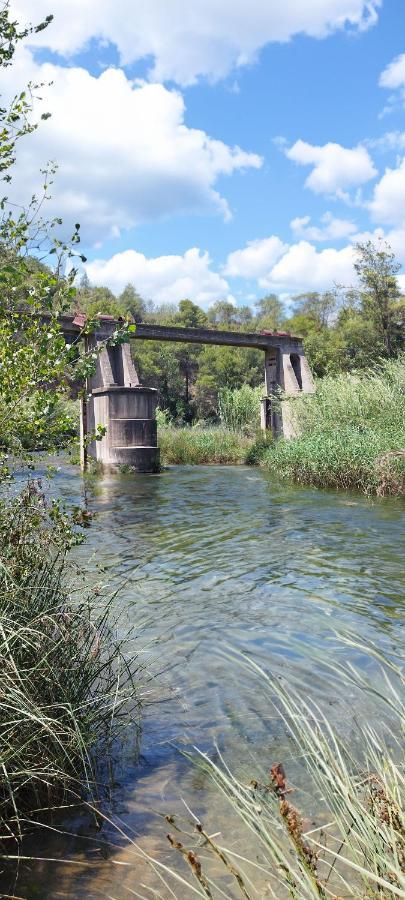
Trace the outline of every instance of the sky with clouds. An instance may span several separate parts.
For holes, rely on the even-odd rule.
[[[58,162],[48,213],[62,215],[67,227],[79,220],[90,280],[119,292],[130,281],[146,299],[175,302],[187,296],[205,307],[225,297],[241,305],[272,291],[287,297],[306,290],[326,290],[335,283],[353,283],[353,243],[366,236],[385,236],[405,268],[405,0],[192,0],[11,0],[12,15],[22,23],[35,23],[53,12],[53,24],[18,48],[14,65],[2,73],[2,92],[7,98],[29,81],[43,85],[36,92],[36,114],[52,113],[36,132],[20,144],[12,200],[22,204],[41,186],[40,171],[49,159]]]

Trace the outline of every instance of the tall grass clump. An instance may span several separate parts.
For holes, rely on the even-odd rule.
[[[260,415],[260,403],[263,392],[261,387],[253,388],[247,384],[243,384],[241,388],[237,389],[224,388],[219,391],[218,400],[218,408],[220,421],[223,426],[231,431],[242,434],[253,434],[259,429]]]
[[[360,490],[369,494],[403,496],[405,492],[405,419],[404,412],[405,356],[399,359],[383,362],[374,369],[358,373],[348,373],[327,377],[317,382],[315,395],[302,395],[288,401],[297,437],[289,441],[280,440],[265,454],[264,461],[267,467],[282,477],[302,484]]]
[[[272,715],[283,722],[302,769],[302,786],[298,788],[289,784],[283,762],[269,760],[267,773],[263,774],[262,762],[249,783],[232,773],[218,750],[214,760],[202,752],[193,760],[203,770],[226,799],[233,814],[228,843],[226,832],[208,833],[200,819],[195,816],[187,821],[167,816],[171,830],[167,839],[183,862],[171,870],[178,874],[186,861],[190,872],[190,894],[183,892],[176,896],[227,897],[253,899],[272,896],[276,900],[341,900],[346,897],[361,900],[391,900],[405,896],[405,849],[404,780],[399,737],[405,721],[399,690],[405,686],[400,671],[393,665],[386,665],[378,689],[354,668],[338,666],[334,677],[343,680],[343,686],[359,689],[361,694],[378,697],[378,729],[369,724],[357,726],[357,752],[333,727],[320,707],[253,663],[241,658],[241,667],[257,673],[267,695]],[[234,813],[240,826],[240,839],[236,848]],[[306,820],[300,809],[309,805],[311,818]],[[385,720],[385,738],[381,727],[382,715]]]
[[[56,504],[48,506],[38,483],[29,483],[18,496],[0,502],[0,822],[2,836],[22,835],[25,820],[43,809],[86,798],[95,802],[104,774],[98,760],[106,763],[110,760],[121,730],[137,713],[137,666],[135,658],[127,657],[125,645],[118,640],[108,606],[98,601],[95,590],[92,597],[76,596],[67,576],[66,547],[76,538]]]
[[[220,426],[206,426],[178,427],[170,425],[159,428],[158,440],[161,451],[161,460],[164,465],[171,464],[193,465],[200,464],[238,464],[244,462],[251,443],[250,438]]]

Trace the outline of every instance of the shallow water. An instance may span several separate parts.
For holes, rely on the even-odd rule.
[[[356,721],[370,713],[347,688],[338,695],[333,677],[322,660],[349,659],[378,679],[377,667],[363,652],[340,645],[335,631],[349,630],[365,643],[373,642],[394,660],[400,655],[400,630],[404,583],[401,550],[404,517],[401,503],[274,484],[261,470],[238,467],[174,467],[157,476],[111,476],[97,480],[87,491],[87,503],[97,517],[77,555],[99,579],[98,565],[106,567],[110,584],[123,584],[116,603],[139,628],[144,660],[152,670],[165,673],[151,684],[151,699],[168,698],[145,709],[141,756],[137,762],[135,734],[129,736],[113,802],[113,817],[138,839],[141,847],[162,860],[173,862],[164,839],[167,826],[157,814],[185,812],[182,799],[215,830],[227,829],[231,840],[237,835],[225,803],[203,776],[180,754],[181,747],[195,745],[210,752],[217,743],[229,765],[248,777],[291,753],[285,734],[257,677],[243,669],[234,652],[241,651],[277,675],[283,674],[306,694],[317,698],[335,724],[355,740]],[[86,820],[66,823],[68,831],[80,832],[79,837],[38,835],[28,852],[73,862],[22,863],[14,894],[31,898],[129,898],[136,887],[139,896],[153,896],[140,883],[152,884],[150,869],[136,861],[130,867],[118,864],[132,861],[123,840],[116,839],[121,848],[104,863],[99,837]],[[64,466],[57,474],[52,490],[77,503],[83,495],[83,484],[75,469]],[[180,887],[178,897],[192,896]]]

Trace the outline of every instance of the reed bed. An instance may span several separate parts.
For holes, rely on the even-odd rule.
[[[240,434],[246,434],[251,436],[255,434],[259,427],[261,398],[263,394],[263,387],[252,388],[249,384],[244,384],[241,388],[237,389],[224,388],[219,391],[218,400],[218,406],[219,418],[222,426],[228,430]]]
[[[399,359],[383,362],[373,370],[327,377],[317,382],[316,394],[300,396],[290,402],[297,437],[289,441],[280,440],[264,455],[263,464],[279,477],[301,484],[312,484],[316,486],[359,490],[366,494],[405,496],[405,417],[404,413],[405,357]]]
[[[178,427],[170,425],[159,428],[158,442],[161,449],[161,459],[163,465],[174,464],[186,465],[209,464],[239,464],[244,463],[252,442],[246,435],[232,431],[220,426],[206,426]]]
[[[0,662],[1,668],[0,697],[0,823],[2,840],[22,836],[26,819],[36,811],[85,798],[95,803],[121,734],[129,721],[138,721],[140,665],[126,643],[119,639],[109,603],[102,602],[95,591],[83,600],[82,587],[67,571],[66,546],[76,539],[58,508],[48,506],[38,484],[30,483],[19,495],[0,504]]]

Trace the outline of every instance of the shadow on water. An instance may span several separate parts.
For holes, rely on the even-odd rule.
[[[339,644],[335,632],[349,629],[365,644],[372,642],[391,659],[398,659],[403,585],[401,545],[404,506],[394,501],[368,500],[362,497],[275,484],[260,470],[237,467],[176,467],[156,476],[110,476],[87,483],[87,504],[97,515],[86,544],[76,550],[79,562],[85,563],[90,579],[100,579],[100,564],[111,587],[122,585],[116,604],[130,621],[142,624],[142,642],[146,663],[165,672],[162,682],[154,681],[153,694],[159,700],[161,689],[171,697],[167,702],[149,706],[145,712],[141,759],[135,760],[135,737],[129,733],[113,802],[113,815],[126,831],[137,835],[142,848],[163,860],[169,859],[165,838],[165,824],[156,813],[176,813],[183,809],[181,797],[216,830],[225,822],[232,828],[228,809],[204,777],[181,756],[179,748],[196,745],[211,752],[216,742],[230,765],[249,778],[259,767],[293,755],[285,733],[254,676],[245,673],[227,648],[241,652],[322,702],[335,725],[355,737],[355,720],[368,717],[368,704],[359,706],[354,689],[338,692],[325,661],[348,659],[378,678],[376,664],[360,650]],[[43,832],[26,844],[34,855],[71,859],[73,863],[42,862],[21,870],[15,894],[35,898],[112,896],[118,900],[129,897],[129,886],[148,880],[148,867],[128,854],[128,844],[107,826],[100,836],[85,818],[66,825],[80,836],[57,838]],[[64,499],[76,502],[83,496],[83,483],[74,468],[61,468],[53,485]],[[108,836],[119,845],[111,863],[101,842]],[[131,866],[117,865],[131,860]]]

